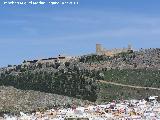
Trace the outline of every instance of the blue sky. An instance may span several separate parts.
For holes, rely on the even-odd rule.
[[[132,44],[135,49],[142,48],[155,48],[160,46],[160,13],[160,1],[158,0],[69,0],[72,1],[77,1],[80,3],[77,5],[54,6],[48,5],[34,6],[30,5],[26,6],[20,6],[16,5],[12,6],[7,5],[3,5],[3,0],[1,0],[0,3],[0,66],[5,66],[9,64],[17,64],[21,63],[24,59],[28,60],[51,57],[56,56],[59,54],[72,55],[81,55],[95,52],[95,44],[99,43],[103,44],[105,48],[116,48],[127,47],[128,44]],[[24,0],[15,0],[18,1],[26,1]],[[43,1],[50,1],[48,0],[40,0]],[[32,0],[35,1],[41,1],[39,0]],[[52,1],[57,1],[55,0],[49,0]]]

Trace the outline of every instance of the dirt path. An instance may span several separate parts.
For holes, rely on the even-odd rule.
[[[160,88],[146,87],[139,86],[127,85],[119,83],[112,82],[108,82],[103,80],[99,80],[99,82],[109,84],[120,86],[133,88],[142,89],[156,90],[159,90],[160,92]]]

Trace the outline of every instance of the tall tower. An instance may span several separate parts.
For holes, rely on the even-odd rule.
[[[132,50],[132,45],[130,44],[128,44],[128,50]]]
[[[96,54],[102,54],[102,48],[101,44],[96,44]]]

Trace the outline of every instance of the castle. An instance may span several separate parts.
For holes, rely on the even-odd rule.
[[[75,60],[79,58],[78,57],[64,56],[59,55],[58,57],[49,58],[45,59],[34,60],[28,61],[24,61],[22,64],[22,66],[30,66],[35,65],[37,66],[39,64],[47,65],[48,66],[52,65],[56,63],[63,63],[67,62],[71,60]],[[115,48],[110,50],[108,50],[104,48],[103,48],[101,44],[96,44],[96,54],[98,55],[102,55],[111,56],[115,55],[119,53],[131,51],[132,50],[131,45],[128,45],[128,48],[118,48],[120,49]]]
[[[71,60],[75,60],[78,58],[69,56],[63,56],[59,55],[58,57],[53,57],[45,59],[33,60],[26,60],[28,61],[24,60],[24,63],[23,61],[22,66],[31,66],[35,65],[38,66],[38,64],[42,64],[44,66],[50,66],[56,63],[63,63],[64,65],[65,62],[69,62]]]
[[[125,52],[132,51],[132,49],[131,45],[128,45],[128,48],[117,48],[119,49],[115,48],[110,50],[108,50],[104,48],[103,48],[101,44],[96,44],[96,54],[98,55],[102,55],[111,56],[115,55],[119,53]]]

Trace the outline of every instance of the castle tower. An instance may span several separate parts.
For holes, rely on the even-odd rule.
[[[96,44],[96,54],[101,54],[102,52],[102,48],[101,44]]]
[[[128,50],[132,50],[132,45],[130,44],[128,44]]]

